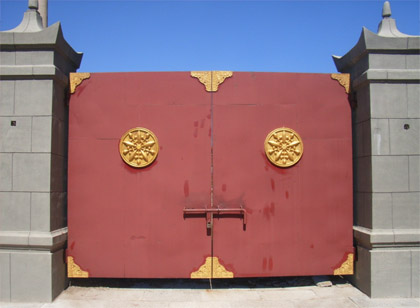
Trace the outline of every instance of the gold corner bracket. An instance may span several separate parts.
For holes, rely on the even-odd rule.
[[[345,91],[348,95],[350,92],[350,74],[346,74],[348,73],[344,74],[331,74],[331,78],[334,80],[337,80],[340,84],[342,86],[345,88]]]
[[[341,266],[338,268],[334,270],[334,275],[353,275],[354,271],[353,264],[354,266],[354,255],[353,253],[349,253],[347,256],[347,260],[343,262]]]
[[[233,278],[234,276],[233,272],[227,271],[225,267],[221,264],[220,263],[218,257],[207,257],[204,264],[196,271],[191,273],[190,277],[193,279],[217,278]]]
[[[233,72],[231,71],[191,71],[191,76],[197,78],[205,87],[207,92],[217,92],[218,90],[219,85],[223,83],[225,79],[233,76]]]
[[[88,272],[81,269],[81,267],[74,262],[74,258],[72,256],[68,256],[67,259],[67,274],[68,278],[87,278],[89,277],[89,273]]]
[[[70,93],[73,94],[78,86],[86,79],[90,78],[90,73],[70,73],[69,80],[70,78]]]

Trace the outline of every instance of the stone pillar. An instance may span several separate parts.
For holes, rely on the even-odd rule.
[[[59,23],[43,29],[41,18],[37,10],[37,1],[29,0],[29,7],[20,25],[13,30],[0,32],[0,210],[0,301],[51,301],[67,286],[64,251],[67,237],[66,205],[67,125],[68,120],[67,93],[69,73],[74,71],[79,67],[82,55],[74,51],[63,38],[61,27]]]
[[[354,235],[357,248],[355,267],[355,274],[352,278],[355,285],[371,297],[420,297],[420,274],[420,183],[419,178],[420,148],[419,144],[420,138],[420,37],[406,35],[398,31],[395,21],[391,16],[389,2],[384,3],[383,16],[377,35],[364,27],[357,44],[344,57],[333,57],[339,72],[351,74],[351,96],[353,107],[354,207]]]

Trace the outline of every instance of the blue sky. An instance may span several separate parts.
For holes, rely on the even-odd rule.
[[[222,70],[245,71],[300,72],[314,72],[327,73],[336,71],[331,55],[343,55],[353,47],[359,38],[363,25],[375,33],[380,22],[383,1],[342,1],[338,0],[320,1],[161,1],[122,0],[118,1],[96,0],[79,1],[70,0],[49,0],[49,25],[61,21],[65,38],[75,50],[84,54],[79,72],[156,71]],[[420,0],[396,0],[391,2],[392,14],[400,31],[412,35],[420,35]],[[0,0],[0,30],[12,29],[20,23],[28,1],[24,0]]]

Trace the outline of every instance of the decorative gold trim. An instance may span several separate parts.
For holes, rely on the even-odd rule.
[[[354,272],[353,267],[354,259],[354,255],[353,253],[349,253],[347,256],[347,260],[345,262],[344,261],[340,267],[334,270],[334,275],[352,275]]]
[[[120,139],[119,148],[120,155],[123,161],[132,167],[137,168],[142,168],[147,166],[153,163],[157,156],[159,151],[159,146],[157,138],[152,132],[146,128],[137,127],[131,129],[124,134]]]
[[[213,278],[211,276],[212,261],[212,257],[207,257],[204,264],[196,271],[191,273],[190,277],[193,279],[209,278]]]
[[[212,71],[212,92],[216,92],[218,90],[218,86],[224,82],[226,78],[229,78],[233,76],[233,72],[231,71]]]
[[[221,264],[220,265],[219,260],[217,257],[213,257],[213,278],[233,278],[234,276],[233,272],[227,271],[225,267]]]
[[[264,147],[266,155],[270,162],[276,166],[283,168],[290,167],[298,163],[301,158],[303,154],[303,143],[301,138],[298,133],[289,128],[283,127],[282,128],[278,128],[270,132],[267,136],[264,143]]]
[[[90,73],[70,73],[69,80],[70,78],[70,93],[73,94],[78,86],[83,82],[83,80],[90,78]]]
[[[86,271],[84,271],[80,268],[81,267],[74,262],[74,258],[72,256],[68,256],[67,259],[67,274],[68,278],[87,278],[89,277],[89,273]]]
[[[192,272],[190,277],[193,279],[216,278],[233,278],[234,276],[233,272],[227,271],[225,267],[224,266],[220,264],[218,257],[207,257],[205,262],[197,271],[193,272]],[[213,273],[211,273],[212,271],[212,267],[213,269]]]
[[[203,84],[204,84],[207,92],[217,92],[218,90],[218,86],[224,82],[226,78],[232,77],[234,72],[230,71],[191,71],[191,76],[197,78]]]
[[[340,84],[342,86],[345,88],[345,91],[348,95],[350,92],[350,74],[346,74],[348,73],[344,74],[331,74],[331,78],[334,80],[337,80]]]
[[[205,85],[206,91],[211,92],[211,71],[191,71],[191,76],[197,78],[201,83]]]

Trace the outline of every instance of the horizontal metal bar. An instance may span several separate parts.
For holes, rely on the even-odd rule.
[[[233,213],[242,212],[240,213],[245,212],[245,209],[237,208],[225,208],[221,209],[215,208],[205,208],[201,209],[193,208],[195,209],[184,208],[184,213],[209,213],[207,212],[214,213],[222,212],[224,213],[231,212]]]
[[[246,224],[247,223],[246,214],[246,210],[243,208],[204,208],[200,209],[194,208],[184,208],[183,210],[184,214],[205,214],[209,213],[222,214],[241,214],[243,217],[244,222],[242,223]]]

